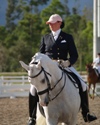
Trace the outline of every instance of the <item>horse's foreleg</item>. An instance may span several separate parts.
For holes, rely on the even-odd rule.
[[[94,100],[95,92],[95,82],[93,85],[93,98]]]
[[[89,86],[88,94],[89,92],[89,97],[92,98],[90,90],[91,90],[91,84],[90,82],[88,88]]]
[[[46,125],[57,125],[57,121],[56,120],[46,119]]]

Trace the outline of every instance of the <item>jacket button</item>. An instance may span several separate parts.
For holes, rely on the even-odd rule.
[[[59,57],[57,57],[57,60],[59,60]]]

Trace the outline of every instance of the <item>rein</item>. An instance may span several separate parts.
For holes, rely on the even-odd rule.
[[[64,72],[63,71],[62,74],[64,73],[64,77],[65,75],[64,79],[65,78],[63,87],[61,89],[57,94],[57,95],[52,98],[51,100],[53,100],[61,93],[65,86],[66,80],[66,76]],[[58,79],[58,81],[59,81],[59,80]]]
[[[47,76],[47,74],[51,76],[48,72],[45,71],[43,67],[42,68],[43,70],[42,71],[44,72],[44,76],[45,76],[47,82],[48,88],[44,90],[38,92],[38,95],[41,95],[47,92],[49,93],[49,90],[51,90],[50,82]]]

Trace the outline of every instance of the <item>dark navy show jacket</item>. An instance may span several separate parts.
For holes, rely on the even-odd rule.
[[[55,41],[52,33],[48,34],[44,36],[43,37],[41,41],[40,50],[40,52],[45,54],[49,56],[49,57],[53,59],[57,59],[58,61],[58,59],[69,60],[71,65],[73,65],[76,61],[78,57],[77,49],[76,48],[72,35],[66,33],[62,31],[61,31],[56,41]]]

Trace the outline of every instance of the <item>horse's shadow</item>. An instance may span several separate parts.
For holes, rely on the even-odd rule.
[[[95,93],[96,83],[100,82],[100,78],[99,77],[96,73],[95,69],[93,68],[92,64],[88,64],[86,65],[87,75],[87,81],[89,88],[89,97],[93,99],[94,99],[96,92]]]

